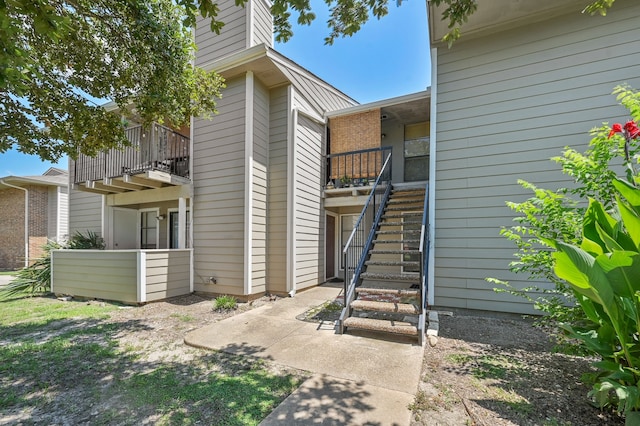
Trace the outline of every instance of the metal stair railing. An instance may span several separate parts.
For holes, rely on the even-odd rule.
[[[420,312],[418,324],[418,332],[419,344],[422,345],[424,341],[425,331],[425,325],[427,313],[427,290],[428,281],[427,274],[428,270],[429,248],[428,215],[428,182],[425,188],[425,193],[422,222],[421,226],[420,247],[419,245],[420,259]]]
[[[350,304],[355,298],[355,289],[359,283],[361,274],[365,266],[367,256],[372,246],[376,231],[382,216],[391,191],[391,175],[388,170],[391,166],[391,152],[386,158],[355,226],[343,250],[345,279],[343,291],[344,295],[344,307],[339,320],[339,331],[342,335],[344,328],[344,322],[351,314]],[[367,216],[372,217],[368,235],[365,241],[366,220]],[[379,184],[384,180],[386,184],[384,188]],[[380,197],[377,192],[382,192]]]

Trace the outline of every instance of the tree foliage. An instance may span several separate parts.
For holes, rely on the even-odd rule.
[[[144,125],[154,121],[178,127],[187,124],[191,116],[208,116],[214,112],[223,82],[218,75],[192,66],[195,49],[191,31],[199,16],[209,18],[210,29],[218,34],[225,24],[218,17],[220,10],[217,0],[0,0],[0,154],[16,146],[20,152],[37,155],[44,160],[55,161],[65,154],[74,158],[80,153],[92,156],[106,149],[127,145],[122,118],[133,117]],[[332,44],[337,38],[354,35],[371,17],[379,19],[388,13],[389,0],[325,0],[329,11],[327,44]],[[284,42],[292,38],[292,20],[307,26],[316,19],[310,0],[273,0],[271,8],[277,42]],[[477,8],[476,0],[431,0],[434,5],[447,5],[441,18],[449,21],[450,31],[444,39],[450,42],[460,37],[460,27]],[[605,13],[615,0],[596,0],[584,10],[590,13]],[[96,100],[112,100],[115,106],[111,112],[95,104]],[[235,0],[236,7],[244,7],[247,0]]]
[[[215,111],[215,104],[222,82],[218,75],[195,68],[191,64],[195,48],[190,29],[184,25],[184,9],[169,0],[0,0],[0,153],[16,145],[20,151],[53,161],[65,154],[75,157],[79,151],[92,156],[105,149],[126,145],[122,114],[134,116],[142,123],[157,121],[177,126],[187,123],[191,115],[207,115]],[[91,99],[111,99],[120,109],[116,114],[86,100]]]

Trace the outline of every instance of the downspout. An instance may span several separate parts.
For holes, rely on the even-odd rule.
[[[25,192],[25,225],[24,223],[25,233],[25,267],[29,267],[29,191],[25,188],[13,185],[7,183],[2,179],[0,179],[0,184],[7,186],[12,188],[21,190]]]

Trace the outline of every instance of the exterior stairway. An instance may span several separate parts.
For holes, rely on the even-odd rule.
[[[343,330],[356,329],[365,330],[417,337],[422,345],[422,338],[419,325],[421,312],[420,275],[420,254],[419,250],[425,193],[425,188],[418,189],[393,189],[386,205],[379,225],[376,231],[371,250],[367,253],[363,269],[355,289],[355,299],[349,303],[346,317],[341,325]]]

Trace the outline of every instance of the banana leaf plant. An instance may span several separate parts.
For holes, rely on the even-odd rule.
[[[600,358],[594,365],[597,371],[590,378],[594,384],[590,395],[600,407],[612,406],[627,417],[627,423],[638,415],[640,406],[640,190],[632,184],[622,180],[615,180],[617,207],[614,211],[608,213],[598,201],[590,200],[583,224],[583,239],[580,247],[553,240],[545,240],[557,250],[553,254],[555,262],[554,271],[557,276],[567,281],[575,292],[577,300],[586,315],[587,322],[579,324],[563,324],[563,328],[590,350],[598,354]]]

